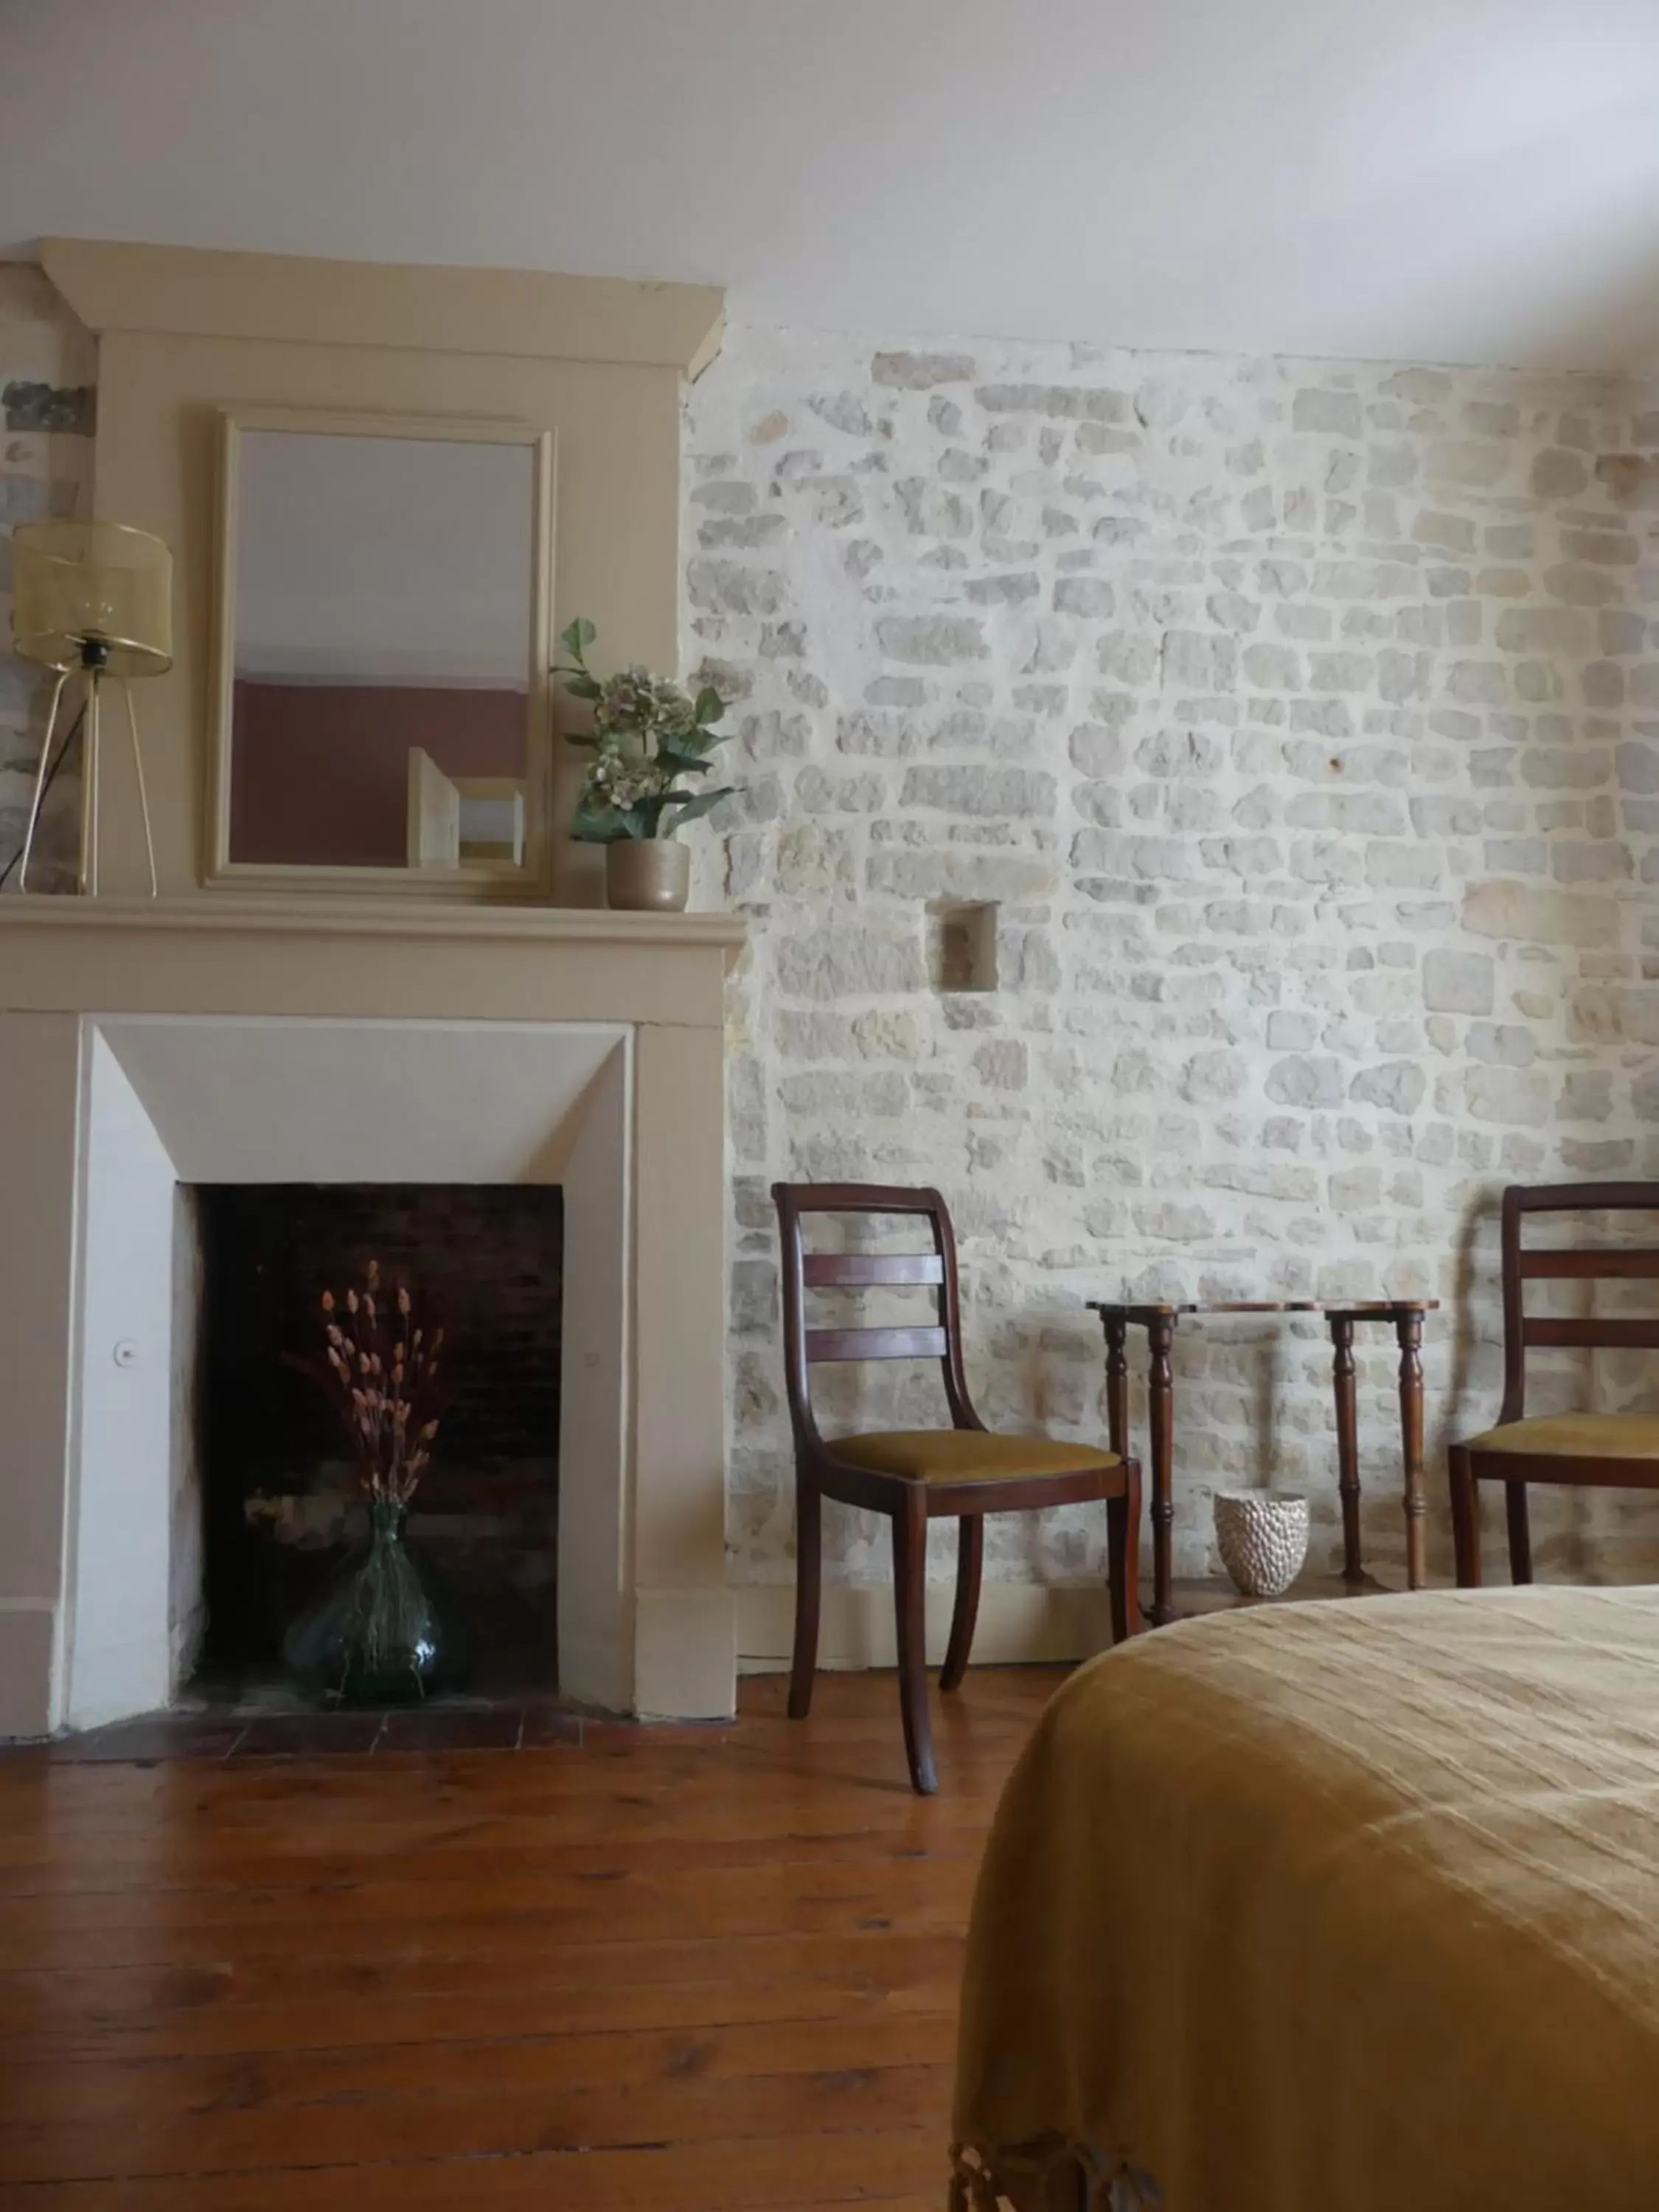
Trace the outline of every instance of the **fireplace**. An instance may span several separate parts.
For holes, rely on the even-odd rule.
[[[733,1711],[738,1631],[725,1569],[723,981],[742,927],[723,916],[477,909],[444,914],[204,897],[190,900],[0,900],[0,1401],[7,1405],[7,1450],[0,1458],[0,1737],[89,1727],[169,1705],[180,1691],[191,1633],[180,1594],[198,1585],[192,1364],[179,1348],[201,1293],[180,1223],[198,1186],[474,1186],[562,1191],[562,1268],[580,1294],[562,1303],[557,1455],[557,1674],[562,1695],[614,1712],[712,1720]]]
[[[179,1341],[191,1362],[201,1574],[193,1589],[181,1560],[174,1601],[179,1671],[192,1670],[198,1692],[232,1700],[257,1693],[277,1670],[283,1632],[361,1537],[363,1516],[356,1473],[332,1401],[302,1363],[318,1356],[320,1292],[362,1284],[374,1262],[389,1289],[405,1283],[445,1328],[450,1352],[440,1434],[410,1514],[409,1533],[458,1597],[477,1648],[473,1688],[501,1698],[557,1687],[556,1582],[563,1193],[558,1185],[229,1184],[188,1188],[181,1232],[191,1239],[196,1325]]]
[[[272,902],[218,894],[172,901],[0,900],[0,1401],[7,1407],[7,1450],[0,1457],[0,1735],[86,1727],[166,1705],[179,1692],[200,1634],[200,1379],[191,1357],[203,1292],[192,1190],[258,1187],[507,1190],[532,1204],[562,1194],[557,1419],[556,1668],[562,1694],[609,1711],[699,1719],[731,1713],[736,1683],[735,1618],[724,1562],[724,975],[743,930],[727,917]]]

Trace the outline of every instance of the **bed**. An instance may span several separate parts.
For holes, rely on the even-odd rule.
[[[1449,1593],[1247,1610],[1146,1634],[1081,1669],[1054,1698],[1010,1781],[989,1840],[969,1941],[957,2065],[952,2204],[1055,2212],[1161,2203],[1164,2212],[1644,2212],[1659,2206],[1659,1589],[1549,1589]]]

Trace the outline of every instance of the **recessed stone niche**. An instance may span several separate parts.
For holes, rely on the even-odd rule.
[[[998,902],[938,901],[928,907],[928,968],[933,988],[941,994],[990,993],[998,988]]]

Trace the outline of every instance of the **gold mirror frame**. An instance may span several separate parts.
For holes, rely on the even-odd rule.
[[[553,431],[513,422],[436,416],[240,407],[218,412],[216,563],[207,763],[206,882],[210,886],[447,898],[474,902],[549,900],[552,894],[551,791],[553,767],[550,660],[553,594],[553,525],[556,440]],[[230,854],[234,708],[242,434],[248,431],[518,445],[534,455],[523,864],[489,861],[448,870],[234,860]]]

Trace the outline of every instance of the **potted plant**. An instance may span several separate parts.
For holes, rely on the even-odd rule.
[[[728,735],[715,727],[727,712],[726,702],[709,685],[694,698],[677,684],[635,665],[602,679],[592,672],[586,657],[598,637],[594,624],[579,617],[561,634],[560,643],[568,659],[553,668],[571,696],[592,705],[592,731],[568,733],[568,742],[594,755],[585,772],[571,830],[576,840],[605,844],[607,902],[615,909],[679,911],[686,907],[689,888],[689,852],[675,841],[678,830],[728,796],[733,787],[697,788],[694,781],[709,774],[712,750]]]

